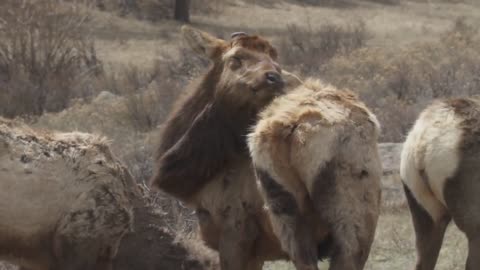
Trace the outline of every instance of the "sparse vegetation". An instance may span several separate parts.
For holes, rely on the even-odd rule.
[[[89,2],[94,4],[99,10],[113,12],[121,16],[132,16],[137,19],[152,21],[160,21],[175,18],[177,12],[181,12],[179,20],[182,21],[188,22],[189,18],[183,18],[185,15],[185,9],[183,8],[189,1],[187,8],[190,12],[196,14],[200,13],[207,14],[214,12],[219,12],[222,8],[224,6],[221,0],[197,0],[193,1],[159,0],[89,0]],[[179,10],[175,9],[177,2],[179,2]]]
[[[25,1],[6,0],[0,3],[0,81],[2,88],[0,95],[0,114],[8,116],[27,115],[38,115],[46,111],[59,111],[67,107],[70,100],[81,95],[90,94],[86,82],[99,71],[95,50],[86,32],[86,24],[88,16],[80,6],[71,4],[59,5],[57,0]]]
[[[395,142],[402,142],[406,133],[422,108],[433,99],[442,97],[471,95],[480,92],[480,81],[478,77],[480,70],[480,49],[475,29],[460,18],[453,22],[452,27],[441,35],[438,40],[419,44],[413,44],[409,47],[392,52],[386,48],[363,48],[347,55],[339,55],[323,66],[321,72],[326,80],[336,85],[356,90],[374,110],[383,126],[383,132],[382,141]]]
[[[279,50],[281,53],[281,62],[292,69],[297,70],[307,75],[314,75],[329,61],[336,55],[347,55],[365,45],[369,35],[364,22],[358,21],[344,26],[330,23],[322,25],[314,30],[309,24],[309,28],[305,29],[294,24],[288,25],[286,34],[280,43]]]
[[[337,86],[348,88],[357,92],[377,114],[383,126],[382,142],[399,142],[403,140],[406,133],[424,105],[433,99],[441,97],[471,95],[479,92],[480,84],[478,77],[480,70],[480,48],[476,28],[460,17],[452,21],[450,29],[445,30],[436,40],[425,42],[413,43],[408,47],[396,49],[367,46],[368,39],[371,35],[366,28],[364,22],[351,23],[346,26],[331,24],[321,25],[315,32],[310,28],[305,29],[295,25],[288,25],[286,34],[280,41],[281,62],[289,69],[299,71],[304,75],[318,76]]]

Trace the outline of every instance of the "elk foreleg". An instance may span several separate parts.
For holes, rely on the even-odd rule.
[[[231,207],[225,211],[226,219],[222,229],[219,241],[219,253],[221,268],[223,270],[258,270],[259,262],[253,258],[253,253],[255,241],[257,239],[259,231],[254,218],[249,216],[235,215],[239,213],[233,213]]]

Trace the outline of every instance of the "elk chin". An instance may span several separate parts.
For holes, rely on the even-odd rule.
[[[266,83],[255,84],[249,83],[239,83],[219,89],[216,93],[217,104],[222,104],[221,106],[232,114],[238,113],[246,117],[248,115],[255,115],[270,103],[275,98],[283,94],[284,92],[284,87],[270,85]]]
[[[285,87],[281,86],[277,86],[277,87],[267,85],[262,88],[252,90],[255,96],[255,100],[257,100],[257,106],[259,110],[264,109],[262,108],[266,106],[277,97],[282,95],[285,94]]]

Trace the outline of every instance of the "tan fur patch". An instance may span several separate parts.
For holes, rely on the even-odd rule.
[[[277,169],[270,163],[279,158],[275,152],[279,144],[268,145],[273,142],[272,138],[284,138],[283,142],[289,144],[289,148],[298,149],[289,153],[288,161],[296,167],[300,169],[301,173],[300,177],[305,180],[310,191],[312,182],[323,162],[330,160],[334,153],[333,148],[341,135],[343,127],[351,120],[352,114],[363,114],[367,116],[366,120],[370,121],[379,133],[380,126],[377,119],[362,103],[358,102],[354,94],[348,91],[340,91],[317,80],[306,80],[304,85],[297,88],[288,94],[275,99],[260,115],[260,120],[255,127],[254,131],[249,135],[249,142],[251,153],[254,163],[261,167],[275,172]],[[319,137],[319,142],[311,137]],[[290,135],[289,141],[285,140]],[[283,183],[288,187],[288,183]]]

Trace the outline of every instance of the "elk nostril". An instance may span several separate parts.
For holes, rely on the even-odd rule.
[[[282,79],[280,74],[276,72],[267,72],[265,75],[268,83],[271,84],[278,84],[282,83]]]

